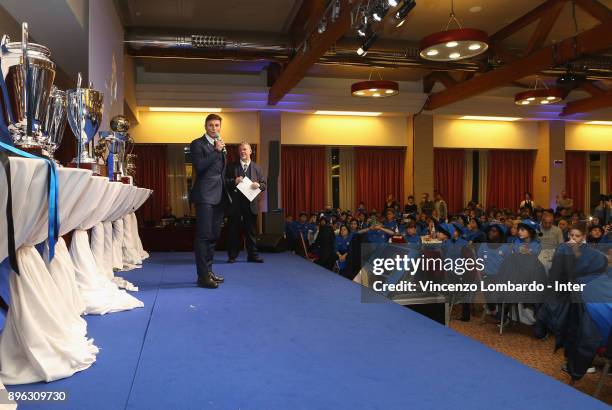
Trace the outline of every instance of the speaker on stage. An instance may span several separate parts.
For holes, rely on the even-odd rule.
[[[277,253],[286,251],[287,245],[286,241],[282,234],[261,234],[256,239],[256,243],[257,249],[261,252],[270,252]]]
[[[262,213],[263,221],[263,233],[268,234],[283,235],[285,228],[285,223],[282,209],[273,209]]]

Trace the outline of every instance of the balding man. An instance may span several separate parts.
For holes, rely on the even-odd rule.
[[[258,188],[263,192],[266,188],[266,179],[260,167],[251,160],[252,149],[248,142],[241,142],[238,148],[240,160],[227,167],[226,176],[226,185],[230,187],[230,193],[232,197],[227,241],[228,263],[234,263],[239,253],[240,241],[240,235],[241,229],[244,235],[247,253],[247,261],[259,263],[264,261],[258,256],[255,243],[256,239],[256,226],[257,216],[259,212],[259,201],[261,198],[261,192],[251,203],[236,187],[247,176],[252,182],[252,189]]]
[[[541,226],[542,236],[540,239],[541,244],[543,249],[555,249],[560,244],[564,242],[563,233],[561,229],[553,224],[554,218],[552,214],[547,212],[542,215]]]

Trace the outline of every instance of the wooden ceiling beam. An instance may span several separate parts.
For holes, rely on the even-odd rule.
[[[597,19],[601,22],[606,22],[612,19],[612,11],[607,7],[597,0],[576,0],[576,5],[589,14]]]
[[[557,2],[550,7],[544,15],[540,18],[537,26],[529,41],[528,45],[525,51],[524,55],[529,55],[542,46],[546,40],[566,3],[562,2]]]
[[[297,13],[292,21],[288,31],[293,45],[295,46],[304,41],[305,36],[315,28],[319,21],[320,17],[326,9],[327,4],[326,0],[303,0]]]
[[[423,87],[424,93],[430,93],[432,90],[436,82],[439,82],[443,84],[446,89],[458,83],[448,72],[440,71],[435,71],[424,77],[423,82]]]
[[[543,3],[521,17],[509,24],[489,37],[490,42],[499,42],[503,40],[541,18],[552,8],[556,7],[557,3],[564,3],[569,0],[548,0],[544,3]]]
[[[597,96],[605,93],[605,90],[596,85],[592,82],[585,82],[581,84],[581,88],[582,88],[593,96]]]
[[[541,71],[573,60],[585,55],[599,53],[612,48],[612,38],[609,34],[612,30],[612,21],[600,24],[571,38],[566,39],[558,43],[542,48],[527,56],[480,75],[470,80],[458,84],[446,90],[431,95],[426,106],[427,110],[433,110],[482,93],[504,85],[529,75],[535,74]]]
[[[605,108],[612,107],[612,89],[599,95],[574,101],[567,103],[561,112],[560,116],[566,116],[574,114],[583,113]]]
[[[328,19],[326,30],[320,35],[315,29],[307,35],[307,43],[308,47],[299,50],[281,73],[279,77],[270,88],[268,96],[268,105],[275,105],[296,85],[302,80],[308,70],[313,65],[343,36],[347,33],[351,26],[351,13],[353,7],[358,7],[361,1],[340,0],[340,12],[338,18],[333,22]],[[325,10],[313,21],[319,21],[324,14]]]

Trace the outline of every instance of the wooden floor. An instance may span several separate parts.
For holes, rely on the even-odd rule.
[[[544,340],[539,340],[534,338],[530,327],[520,324],[513,324],[504,328],[503,336],[499,334],[499,328],[492,317],[487,317],[487,323],[481,324],[480,320],[480,313],[477,317],[472,317],[471,322],[462,322],[458,320],[452,320],[450,326],[457,331],[478,341],[539,371],[564,383],[569,383],[570,376],[561,370],[564,360],[562,348],[554,353],[554,338],[550,336]],[[603,364],[600,360],[596,358],[597,373],[586,375],[573,386],[586,394],[592,395],[600,378]],[[599,399],[612,405],[612,376],[607,376]],[[493,373],[491,383],[496,382]],[[457,317],[459,312],[455,312],[454,317]]]

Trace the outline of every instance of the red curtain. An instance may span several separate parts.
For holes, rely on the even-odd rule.
[[[133,153],[137,155],[136,162],[136,179],[135,183],[140,187],[152,189],[154,191],[152,197],[147,200],[137,212],[138,218],[141,223],[145,221],[159,221],[167,201],[167,165],[166,154],[167,148],[165,144],[135,144]]]
[[[325,147],[297,146],[282,145],[281,150],[281,173],[282,205],[286,215],[296,216],[301,212],[315,212],[323,209],[325,205],[326,177],[326,167],[331,165],[326,163]]]
[[[382,148],[356,147],[354,151],[355,169],[355,195],[356,205],[363,200],[367,210],[375,209],[382,211],[388,194],[392,194],[399,203],[403,203],[404,193],[404,169],[406,152],[406,148]]]
[[[518,209],[520,203],[524,198],[525,191],[533,195],[533,172],[535,156],[533,151],[497,150],[493,150],[489,152],[488,169],[487,194],[487,203],[489,207],[506,208],[513,210]]]
[[[579,211],[585,211],[585,206],[586,190],[587,178],[586,174],[587,170],[587,152],[570,151],[566,151],[566,191],[569,198],[573,199],[574,210]]]
[[[607,173],[608,187],[607,191],[608,195],[612,195],[612,152],[607,154]]]
[[[464,208],[465,204],[463,199],[464,181],[465,151],[457,149],[434,149],[434,189],[440,193],[448,205],[449,214],[460,213]]]

